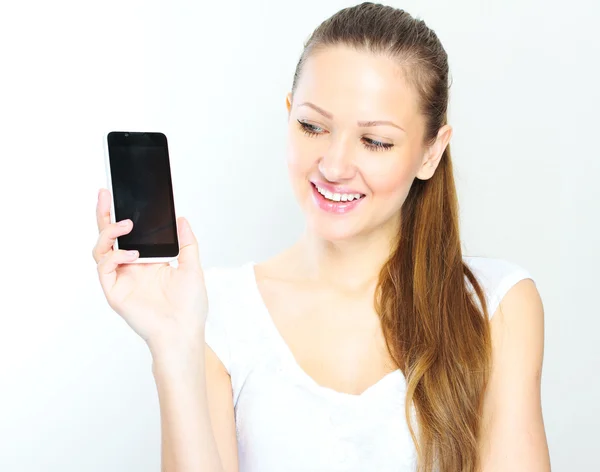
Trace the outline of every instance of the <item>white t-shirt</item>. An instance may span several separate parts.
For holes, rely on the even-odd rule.
[[[405,417],[405,378],[400,370],[391,372],[360,395],[341,393],[318,384],[299,366],[268,312],[257,286],[253,261],[240,266],[231,268],[212,268],[204,271],[209,303],[209,311],[206,324],[206,341],[222,362],[231,376],[239,457],[239,472],[366,472],[414,472],[416,454]],[[472,270],[485,291],[490,315],[494,313],[501,299],[516,282],[531,276],[524,268],[502,259],[464,256],[464,260]]]

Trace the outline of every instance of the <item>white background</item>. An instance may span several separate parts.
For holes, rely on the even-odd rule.
[[[163,131],[169,136],[177,212],[188,217],[199,239],[204,266],[231,265],[267,257],[294,241],[302,227],[302,218],[289,188],[285,168],[286,112],[284,102],[304,40],[323,19],[351,3],[339,1],[101,1],[3,2],[0,8],[0,185],[2,261],[0,311],[0,471],[104,472],[159,471],[160,451],[159,409],[147,347],[107,305],[100,290],[91,253],[97,235],[94,211],[98,188],[105,185],[101,137],[106,130]],[[466,254],[508,258],[531,271],[543,296],[546,312],[546,348],[543,381],[543,407],[554,472],[600,470],[598,425],[600,421],[600,324],[597,298],[600,216],[598,129],[600,44],[594,32],[600,19],[598,2],[412,0],[392,3],[425,20],[438,34],[449,54],[452,77],[450,120],[455,130],[452,145],[461,210],[461,229]]]

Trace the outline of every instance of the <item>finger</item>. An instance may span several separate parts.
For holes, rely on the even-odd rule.
[[[195,270],[200,268],[199,254],[197,241],[195,236],[187,219],[183,217],[179,217],[177,220],[178,238],[179,238],[180,251],[178,259],[178,267]]]
[[[116,269],[122,264],[134,261],[139,257],[138,251],[117,250],[108,253],[100,260],[97,266],[100,282],[106,294],[109,294],[116,281],[117,276]]]
[[[133,224],[131,220],[127,219],[114,224],[110,224],[103,229],[99,235],[97,242],[92,252],[94,259],[97,263],[108,253],[112,251],[117,237],[127,234],[133,229]]]
[[[101,188],[98,194],[98,200],[96,208],[96,214],[98,230],[100,232],[111,223],[110,215],[111,205],[111,195],[109,190]]]

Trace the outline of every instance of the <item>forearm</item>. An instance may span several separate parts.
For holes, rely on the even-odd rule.
[[[205,358],[204,342],[191,346],[180,346],[153,352],[153,372],[157,387],[160,406],[162,472],[222,472],[223,470],[211,426],[207,397]]]

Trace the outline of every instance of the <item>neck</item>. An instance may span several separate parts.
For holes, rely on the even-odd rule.
[[[396,233],[388,228],[381,228],[366,235],[358,235],[350,239],[339,241],[332,241],[324,240],[311,231],[307,229],[296,246],[297,254],[304,274],[312,281],[346,291],[354,291],[370,287],[377,281],[383,265],[387,262],[396,241]]]

